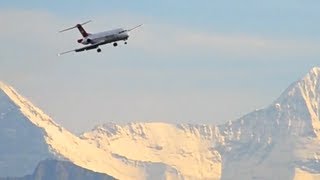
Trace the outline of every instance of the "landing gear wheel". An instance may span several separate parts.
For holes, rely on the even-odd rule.
[[[98,47],[97,52],[100,53],[101,51],[100,47],[99,49]]]
[[[113,45],[115,48],[118,44],[117,43],[113,43]]]
[[[126,40],[124,43],[125,44],[127,44]]]

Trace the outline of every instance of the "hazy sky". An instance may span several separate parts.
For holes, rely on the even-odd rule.
[[[257,0],[237,1],[223,1],[207,0],[203,1],[175,0],[149,1],[151,0],[125,1],[112,0],[88,1],[71,0],[65,1],[36,1],[0,0],[0,73],[0,80],[11,85],[52,117],[57,122],[73,132],[79,132],[91,129],[95,125],[110,121],[115,123],[161,121],[175,123],[207,123],[215,124],[236,119],[255,109],[265,107],[278,97],[287,86],[305,74],[311,67],[319,65],[320,55],[320,1],[312,0],[284,0],[280,1],[272,0],[262,2]],[[115,48],[110,45],[102,46],[102,53],[98,54],[94,51],[56,57],[57,53],[80,46],[75,42],[81,36],[76,30],[60,34],[57,31],[87,20],[94,20],[85,27],[90,33],[120,27],[129,28],[141,23],[145,24],[142,28],[132,33],[127,45],[121,44]]]

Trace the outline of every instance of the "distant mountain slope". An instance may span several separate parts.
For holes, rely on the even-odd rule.
[[[65,161],[49,160],[44,160],[39,163],[37,167],[34,171],[32,175],[27,175],[23,177],[17,178],[0,178],[0,180],[113,180],[114,178],[105,174],[99,173],[94,172],[77,166],[73,164],[70,162]]]

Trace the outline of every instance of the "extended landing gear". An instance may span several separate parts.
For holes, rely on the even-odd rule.
[[[113,46],[116,47],[118,45],[115,41],[115,43],[113,43]]]
[[[127,44],[126,40],[124,43],[125,44]]]
[[[99,49],[98,47],[97,52],[100,53],[101,51],[100,47]]]

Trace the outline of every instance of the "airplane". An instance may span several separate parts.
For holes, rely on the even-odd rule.
[[[77,40],[77,42],[86,46],[76,49],[64,52],[58,54],[58,56],[69,53],[74,52],[80,52],[95,49],[97,49],[98,54],[99,52],[100,54],[101,50],[99,46],[111,43],[113,43],[114,48],[118,45],[117,41],[126,41],[123,43],[127,44],[127,41],[129,37],[129,32],[133,30],[142,26],[144,24],[141,24],[130,29],[127,29],[119,28],[107,31],[92,34],[87,32],[82,26],[93,21],[90,20],[80,24],[76,24],[75,26],[59,31],[60,33],[63,32],[68,31],[72,29],[77,28],[81,34],[83,38]]]

